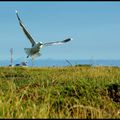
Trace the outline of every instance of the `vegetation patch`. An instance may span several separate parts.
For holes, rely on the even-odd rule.
[[[108,91],[109,97],[113,99],[113,101],[118,102],[120,103],[120,84],[114,83],[115,84],[110,84],[107,89]]]
[[[22,68],[24,67],[1,67],[0,70],[0,118],[86,118],[90,119],[95,118],[120,118],[120,67],[95,66],[97,67],[89,66],[69,66],[67,67],[44,67],[40,68],[30,67]]]

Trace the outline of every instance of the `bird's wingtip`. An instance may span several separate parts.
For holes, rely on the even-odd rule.
[[[69,38],[69,41],[72,41],[73,39],[74,38]]]
[[[16,15],[18,12],[16,9],[15,11]]]

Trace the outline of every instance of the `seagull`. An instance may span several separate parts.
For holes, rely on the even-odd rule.
[[[64,40],[60,41],[46,43],[38,42],[36,42],[25,27],[18,14],[18,12],[16,9],[15,13],[16,11],[17,18],[19,22],[19,24],[23,31],[26,36],[30,42],[31,44],[31,48],[24,48],[26,55],[27,53],[27,58],[30,57],[35,58],[40,56],[41,55],[40,50],[42,47],[47,46],[58,45],[66,43],[72,40],[72,38],[68,38]]]

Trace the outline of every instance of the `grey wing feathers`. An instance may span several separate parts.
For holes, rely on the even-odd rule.
[[[23,30],[23,31],[28,39],[29,39],[32,45],[32,47],[35,43],[35,42],[32,37],[23,24],[19,16],[17,10],[16,13],[19,23]]]
[[[44,43],[43,46],[46,46],[57,45],[63,44],[72,40],[73,39],[70,38],[66,39],[62,41],[58,41],[54,42]]]

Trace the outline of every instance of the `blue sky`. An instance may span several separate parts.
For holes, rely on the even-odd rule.
[[[62,40],[71,37],[74,39],[68,43],[63,45],[46,47],[41,49],[42,56],[37,59],[92,59],[90,58],[99,59],[120,59],[120,2],[62,2],[36,2],[16,2],[0,2],[0,60],[6,59],[10,59],[10,48],[13,48],[14,52],[14,59],[21,58],[27,57],[24,51],[25,46],[27,48],[31,47],[31,45],[24,34],[19,25],[16,17],[15,10],[18,10],[20,18],[21,18],[24,24],[31,34],[36,41],[47,42]]]

